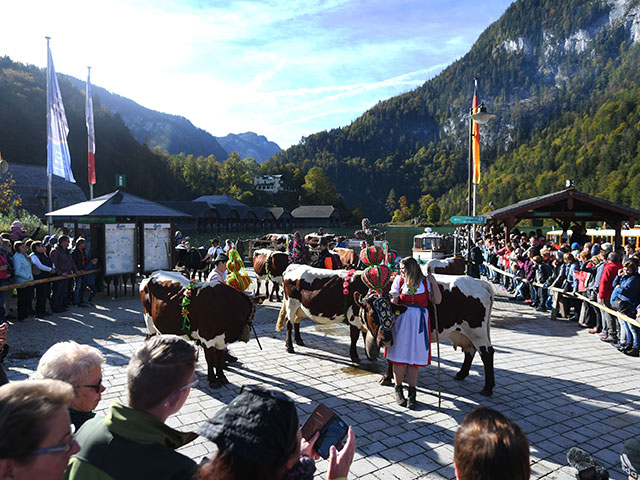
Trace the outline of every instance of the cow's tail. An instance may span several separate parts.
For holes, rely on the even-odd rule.
[[[494,294],[493,289],[489,284],[490,297],[489,302],[488,313],[486,321],[486,327],[485,325],[486,330],[486,334],[488,342],[488,345],[491,345],[491,338],[490,334],[491,326],[491,319],[494,300]]]
[[[281,309],[279,313],[277,322],[275,330],[278,332],[281,331],[285,324],[286,320],[286,301],[287,300],[283,301]]]

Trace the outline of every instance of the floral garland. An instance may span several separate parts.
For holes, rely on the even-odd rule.
[[[345,296],[349,295],[349,287],[353,277],[356,271],[355,269],[352,269],[347,272],[347,274],[343,283],[343,293]]]
[[[183,299],[181,304],[182,306],[181,314],[182,318],[182,331],[190,334],[191,328],[191,323],[189,317],[189,305],[190,307],[192,293],[195,287],[195,279],[191,279],[191,280],[186,288]]]
[[[287,244],[287,251],[289,260],[291,264],[308,264],[308,256],[307,247],[305,242],[300,233],[297,230],[292,237],[288,239]]]

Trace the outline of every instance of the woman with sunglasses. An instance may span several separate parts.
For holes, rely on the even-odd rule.
[[[95,416],[94,411],[101,399],[101,395],[105,388],[102,384],[102,365],[105,361],[103,355],[95,348],[88,345],[81,345],[73,341],[58,342],[50,347],[41,358],[36,373],[36,378],[61,380],[70,384],[74,387],[74,395],[69,407],[69,413],[73,424],[77,430],[88,420]]]
[[[0,462],[0,478],[10,478],[16,480],[61,480],[71,455],[81,450],[73,437],[73,425],[71,425],[67,407],[73,396],[73,389],[69,384],[54,380],[27,380],[3,385],[0,389]]]
[[[392,331],[393,335],[393,345],[386,347],[385,356],[393,365],[396,401],[398,405],[412,409],[416,409],[416,390],[419,367],[429,365],[431,361],[430,338],[430,322],[427,307],[430,302],[437,305],[441,302],[442,296],[437,283],[432,275],[424,276],[415,258],[408,257],[401,260],[400,274],[393,282],[390,293],[394,302],[408,307],[406,311],[397,317]],[[404,398],[403,383],[406,375],[408,386],[408,400]]]

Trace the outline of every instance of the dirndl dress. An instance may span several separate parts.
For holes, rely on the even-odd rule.
[[[400,293],[399,303],[408,307],[406,311],[397,317],[395,324],[392,329],[393,345],[385,348],[385,358],[395,364],[402,364],[410,366],[425,366],[431,364],[430,331],[429,314],[427,308],[428,302],[429,284],[425,279],[415,293],[411,294],[403,279],[399,275],[394,281],[390,293]]]

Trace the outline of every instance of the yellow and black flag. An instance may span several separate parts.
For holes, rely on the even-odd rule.
[[[473,172],[473,184],[479,184],[481,176],[480,171],[480,152],[479,129],[479,124],[472,119],[472,150]],[[477,78],[475,81],[473,98],[472,103],[472,114],[476,114],[479,110],[478,106],[477,83]]]

